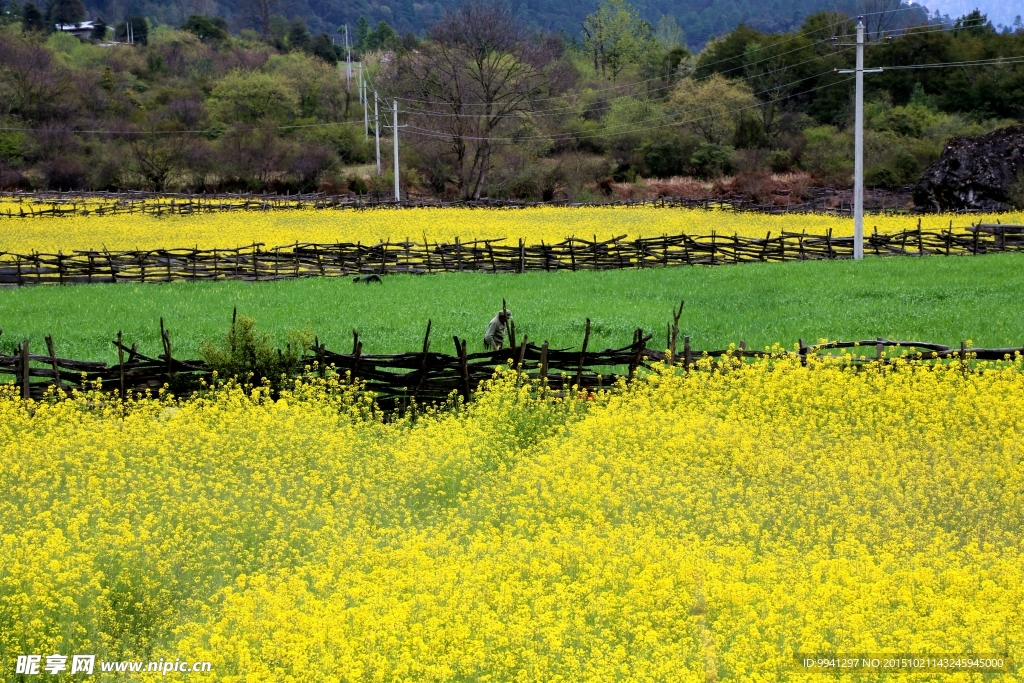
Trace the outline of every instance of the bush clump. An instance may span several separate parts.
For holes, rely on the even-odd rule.
[[[223,379],[235,378],[242,382],[254,384],[269,383],[275,395],[279,392],[287,376],[301,373],[304,369],[305,351],[315,340],[310,330],[293,330],[288,333],[286,347],[282,350],[274,345],[269,334],[256,331],[256,319],[242,315],[233,320],[230,330],[219,340],[203,340],[200,349],[201,358]]]

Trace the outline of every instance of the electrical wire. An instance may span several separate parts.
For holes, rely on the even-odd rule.
[[[789,54],[813,48],[817,46],[832,43],[832,37],[825,39],[821,39],[811,43],[740,66],[717,72],[724,74],[741,68],[745,68]],[[807,33],[798,32],[790,35],[777,42],[758,46],[758,50],[770,47],[776,47],[792,40],[802,37],[807,37],[834,28],[837,24],[832,24]],[[599,93],[639,86],[656,81],[660,81],[664,79],[660,76],[641,81],[591,90],[590,93]],[[701,69],[732,61],[736,57],[730,57],[699,65]],[[571,95],[562,95],[545,98],[534,98],[529,102],[539,102],[564,99]],[[399,101],[423,104],[432,104],[432,101],[409,98],[398,98]],[[467,103],[466,106],[487,106],[483,103]]]
[[[508,138],[465,136],[458,136],[462,140],[470,140],[479,141],[486,140],[494,142],[551,141],[576,140],[605,137],[620,134],[607,132],[607,128],[605,132],[579,136],[571,133],[567,133],[551,135],[527,136]],[[653,126],[642,128],[630,128],[629,132],[644,132],[692,123],[718,117],[722,114],[718,114],[684,120],[679,120],[657,126]],[[439,134],[432,130],[409,125],[408,128],[411,133],[423,137],[447,140],[452,139],[451,135]],[[812,92],[851,81],[853,76],[830,83],[825,84],[783,97],[780,101],[797,97]],[[735,113],[761,107],[763,103],[758,103],[730,110],[729,113]],[[652,120],[662,120],[670,117],[660,117]]]
[[[1024,56],[1016,56],[1014,57],[1003,57],[979,60],[973,60],[957,62],[911,65],[903,65],[879,67],[883,72],[894,70],[912,70],[938,68],[950,68],[974,66],[1003,65],[1024,63]]]
[[[224,134],[242,129],[236,128],[213,128],[189,130],[143,131],[125,131],[93,129],[95,130],[70,129],[72,134],[104,134],[122,136],[169,135],[196,134]],[[352,125],[362,125],[363,121],[343,121],[315,124],[303,124],[262,127],[262,129],[281,130],[316,128],[329,126]],[[0,126],[0,131],[36,132],[53,129],[42,128],[12,127]]]
[[[829,54],[819,55],[789,65],[751,76],[732,80],[733,83],[749,81],[769,76],[805,65],[812,62],[852,50],[852,46]],[[478,114],[461,114],[442,112],[429,112],[425,110],[406,108],[406,113],[429,117],[446,118],[477,119],[484,115]],[[563,108],[530,112],[530,116],[557,116],[577,111],[577,106],[563,106]],[[644,91],[642,94],[650,95],[652,93],[675,88],[679,83],[673,83],[662,87]],[[631,94],[627,94],[605,100],[609,103],[622,99],[626,99],[635,96]],[[782,55],[773,55],[772,59]],[[437,104],[442,102],[430,102]],[[766,58],[759,61],[766,61]]]

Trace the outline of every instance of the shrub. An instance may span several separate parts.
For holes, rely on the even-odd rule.
[[[787,149],[779,149],[770,151],[765,159],[765,163],[773,172],[782,173],[790,171],[793,166],[793,156],[791,151]]]
[[[690,163],[693,167],[696,175],[701,178],[710,179],[730,173],[732,169],[733,148],[721,145],[707,143],[702,145],[690,156]]]
[[[203,340],[200,349],[201,357],[224,379],[236,378],[243,382],[249,382],[255,385],[267,381],[275,393],[282,388],[284,377],[302,372],[304,365],[304,352],[313,342],[313,334],[307,330],[294,330],[288,333],[286,347],[284,351],[275,347],[268,334],[256,332],[256,320],[246,316],[239,316],[233,322],[229,331],[219,340]]]
[[[838,132],[832,126],[821,126],[807,129],[804,134],[808,143],[801,158],[803,168],[810,173],[820,183],[836,187],[849,187],[852,183],[853,162],[851,153],[853,148],[850,134]]]

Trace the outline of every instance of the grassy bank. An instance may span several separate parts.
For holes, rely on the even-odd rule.
[[[315,279],[253,284],[235,282],[155,285],[101,285],[0,291],[0,343],[9,351],[14,342],[28,337],[35,349],[43,349],[43,336],[52,334],[60,356],[113,360],[111,340],[119,329],[146,354],[159,352],[159,317],[165,317],[178,355],[194,356],[202,339],[225,332],[234,306],[283,341],[287,329],[310,327],[330,348],[349,349],[353,327],[359,329],[367,353],[381,353],[419,348],[428,317],[433,320],[433,349],[449,351],[452,334],[470,339],[472,349],[479,348],[486,324],[506,299],[520,333],[559,346],[580,346],[584,319],[593,320],[592,348],[627,344],[636,326],[655,332],[655,344],[664,345],[665,323],[681,298],[687,302],[680,326],[698,348],[718,347],[743,339],[756,348],[776,342],[790,345],[798,339],[888,337],[956,343],[965,338],[986,346],[1024,345],[1024,319],[1018,314],[1024,297],[1023,256],[1009,254],[980,257],[867,259],[863,262],[817,262],[623,271],[511,275],[457,274],[387,277],[382,285],[355,285],[348,279]]]

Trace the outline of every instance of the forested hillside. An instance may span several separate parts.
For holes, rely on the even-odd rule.
[[[192,14],[216,15],[224,18],[235,32],[244,28],[261,30],[263,16],[279,16],[278,29],[295,17],[303,19],[314,33],[326,32],[334,37],[339,27],[347,23],[353,28],[361,16],[373,26],[384,20],[400,34],[411,33],[421,35],[430,22],[436,21],[451,4],[439,0],[419,2],[411,0],[84,0],[89,16],[101,16],[110,23],[131,14],[146,16],[153,22],[180,25]],[[654,26],[662,16],[672,16],[678,25],[685,28],[685,43],[692,49],[700,48],[711,37],[723,35],[743,22],[762,31],[785,31],[797,28],[808,15],[827,8],[856,12],[856,0],[733,0],[639,0],[634,3],[641,17]],[[579,34],[582,21],[598,5],[595,0],[522,0],[508,4],[516,16],[528,26],[541,31],[563,32],[570,37]],[[900,0],[894,0],[888,4],[897,5]]]
[[[682,31],[669,16],[652,25],[624,0],[603,0],[572,37],[537,30],[501,4],[470,4],[442,16],[422,37],[400,36],[387,22],[358,21],[352,34],[371,100],[364,107],[358,90],[360,68],[349,78],[330,37],[294,20],[265,36],[251,29],[234,32],[221,18],[193,14],[179,26],[155,25],[139,15],[79,38],[54,30],[42,17],[79,1],[41,8],[27,2],[6,17],[0,38],[0,185],[6,188],[307,191],[388,193],[393,185],[391,125],[396,102],[400,123],[401,182],[406,192],[444,196],[587,200],[651,187],[680,193],[696,181],[759,197],[774,190],[768,174],[786,174],[795,197],[810,185],[849,186],[852,170],[852,77],[836,72],[853,66],[853,20],[839,12],[810,14],[793,32],[767,32],[742,24],[695,54],[682,45]],[[977,12],[948,24],[929,23],[896,29],[880,11],[867,14],[870,39],[866,62],[887,71],[867,76],[865,174],[871,187],[898,188],[913,182],[953,135],[983,133],[1024,119],[1024,32],[997,31]],[[374,129],[379,128],[383,152],[378,163]]]

